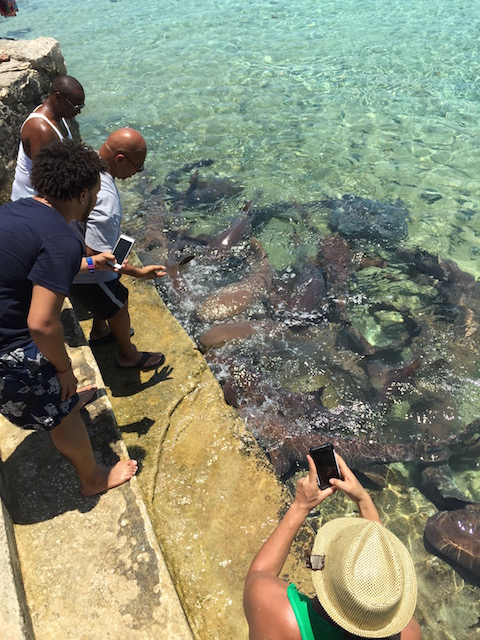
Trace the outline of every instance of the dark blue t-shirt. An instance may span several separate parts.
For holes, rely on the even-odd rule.
[[[71,283],[80,267],[83,251],[81,240],[72,228],[57,210],[31,198],[26,198],[0,206],[0,354],[26,345],[31,339],[27,325],[27,321],[31,300],[33,284],[38,284],[54,292],[68,295]]]

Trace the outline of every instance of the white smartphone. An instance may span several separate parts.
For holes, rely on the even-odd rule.
[[[108,261],[108,263],[115,268],[121,269],[124,262],[128,256],[132,248],[135,241],[132,237],[122,234],[119,238],[112,251],[115,256],[115,263]]]

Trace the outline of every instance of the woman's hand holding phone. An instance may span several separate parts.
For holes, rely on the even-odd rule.
[[[366,519],[381,522],[378,512],[369,494],[359,481],[353,472],[349,468],[341,456],[337,453],[336,455],[339,468],[343,479],[332,478],[331,483],[335,490],[341,490],[353,501],[357,504],[360,516]]]
[[[309,453],[315,464],[317,472],[317,478],[320,489],[325,489],[331,486],[330,479],[333,478],[341,478],[342,477],[338,466],[334,447],[332,443],[327,443],[310,449]]]
[[[309,467],[309,472],[307,476],[300,478],[297,484],[295,499],[293,504],[305,513],[305,516],[325,499],[334,493],[335,487],[331,486],[323,490],[319,488],[317,480],[317,472],[315,464],[311,456],[307,454],[307,459]]]

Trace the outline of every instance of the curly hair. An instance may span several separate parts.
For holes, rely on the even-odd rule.
[[[95,150],[81,143],[70,140],[64,141],[59,140],[42,147],[35,156],[33,160],[31,175],[32,185],[41,196],[50,196],[57,199],[67,201],[78,197],[85,188],[92,189],[98,182],[100,173],[108,170],[106,163],[100,158]]]

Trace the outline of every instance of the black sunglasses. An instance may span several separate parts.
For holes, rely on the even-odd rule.
[[[84,103],[76,105],[71,102],[64,94],[60,94],[72,108],[73,109],[78,113],[80,113],[82,109],[83,109],[85,105]]]
[[[116,153],[123,155],[135,168],[137,172],[142,172],[144,169],[144,163],[143,163],[140,165],[138,165],[131,160],[123,151],[119,151]]]

